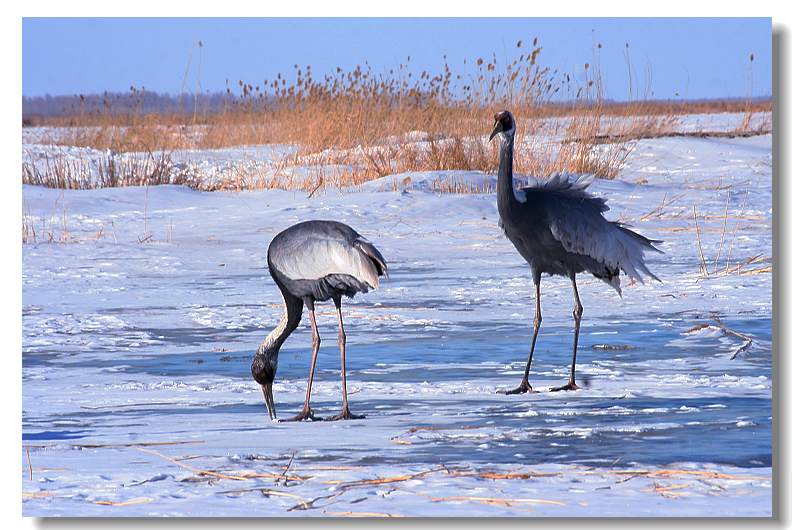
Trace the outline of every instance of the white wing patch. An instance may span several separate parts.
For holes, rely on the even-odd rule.
[[[367,284],[372,288],[376,288],[380,285],[376,268],[369,258],[358,248],[350,245],[343,239],[307,238],[289,246],[279,257],[277,265],[280,272],[292,280],[318,280],[325,276],[333,274],[344,274],[352,276],[359,281]]]

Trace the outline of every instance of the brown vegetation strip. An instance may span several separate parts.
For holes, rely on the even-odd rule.
[[[291,507],[286,511],[305,510],[317,508],[316,503],[322,501],[331,501],[343,495],[350,489],[364,486],[399,483],[408,481],[434,473],[448,470],[444,467],[440,467],[435,469],[426,470],[412,474],[378,478],[358,480],[346,482],[334,480],[324,482],[324,484],[329,484],[336,485],[335,491],[329,494],[320,496]]]
[[[276,480],[276,483],[281,480],[288,481],[305,481],[312,477],[310,477],[293,474],[287,474],[288,468],[279,473],[267,472],[243,471],[237,474],[223,473],[210,470],[201,469],[185,464],[182,460],[170,457],[154,450],[138,446],[133,446],[136,450],[156,456],[194,473],[198,476],[243,481],[259,478],[271,478]]]
[[[340,488],[346,489],[356,487],[372,485],[388,484],[392,483],[408,481],[425,476],[429,474],[440,472],[446,470],[443,468],[435,468],[437,469],[426,470],[412,474],[361,480],[346,482],[335,480],[325,481],[322,483],[336,485]]]
[[[556,476],[560,473],[543,473],[531,471],[530,472],[520,473],[507,473],[485,472],[466,474],[462,474],[465,476],[474,476],[487,479],[496,480],[525,480],[540,477],[547,477]]]
[[[31,462],[29,447],[25,447],[26,454],[29,474],[29,480],[32,481],[33,479],[33,470]]]
[[[25,117],[28,124],[65,126],[49,140],[64,145],[95,148],[110,153],[99,158],[99,183],[85,178],[90,165],[80,161],[47,160],[45,169],[23,165],[23,182],[61,188],[129,185],[182,184],[209,191],[276,188],[305,190],[311,197],[325,187],[355,186],[379,177],[409,171],[452,170],[497,170],[497,142],[486,142],[494,110],[508,107],[519,121],[514,171],[544,177],[558,171],[593,173],[602,178],[616,178],[633,149],[634,139],[710,133],[679,133],[678,116],[693,112],[743,112],[743,122],[732,131],[715,132],[711,135],[736,136],[767,133],[769,120],[754,126],[755,113],[772,111],[772,100],[685,102],[639,100],[617,104],[604,100],[604,82],[599,66],[599,47],[592,48],[593,62],[586,63],[582,77],[566,75],[542,65],[542,47],[536,38],[531,43],[518,41],[509,54],[515,59],[470,58],[460,72],[445,63],[440,72],[413,72],[409,61],[385,73],[375,71],[368,65],[359,65],[349,71],[340,68],[318,80],[309,66],[295,66],[295,72],[253,84],[240,80],[237,95],[229,87],[220,111],[196,108],[174,113],[151,114],[143,112],[144,91],[133,87],[130,104],[115,109],[112,97],[99,98],[92,104],[83,97],[68,116],[53,118]],[[169,156],[174,150],[207,149],[264,144],[297,145],[297,152],[253,170],[238,165],[219,181],[203,181],[190,170],[177,169]],[[458,193],[477,192],[469,185],[452,182],[437,190]],[[131,160],[118,156],[123,152],[144,153],[145,158]],[[294,168],[305,168],[307,179],[294,178]],[[561,142],[548,142],[546,138],[559,138]]]
[[[247,480],[251,477],[236,475],[230,475],[208,470],[203,470],[189,465],[167,456],[154,450],[143,448],[145,447],[134,447],[139,451],[156,456],[170,462],[182,468],[192,472],[199,476],[206,476],[224,479],[236,480],[241,481]]]
[[[23,490],[22,495],[23,498],[30,498],[34,499],[39,498],[46,498],[50,497],[55,496],[55,492],[46,491],[24,492]]]
[[[676,131],[672,130],[660,131],[648,131],[640,133],[607,135],[596,135],[592,138],[571,138],[563,140],[566,142],[573,142],[590,141],[596,144],[606,144],[620,142],[619,143],[644,139],[650,139],[670,137],[703,138],[743,138],[771,134],[772,130],[761,129],[742,131],[735,130],[731,131]]]
[[[607,474],[622,475],[630,475],[643,476],[651,478],[662,478],[688,476],[690,477],[712,479],[735,480],[770,480],[770,479],[756,476],[734,475],[720,472],[677,469],[659,469],[657,470],[620,470],[608,471]]]
[[[151,442],[142,442],[120,443],[98,444],[85,443],[81,444],[72,444],[72,447],[87,448],[114,448],[137,447],[164,446],[184,445],[193,444],[201,444],[206,442],[199,440],[188,440],[186,441],[173,441]]]

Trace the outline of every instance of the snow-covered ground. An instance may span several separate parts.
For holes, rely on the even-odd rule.
[[[303,191],[201,192],[175,186],[70,191],[24,186],[24,210],[38,242],[23,248],[23,511],[26,516],[229,515],[306,515],[771,516],[771,345],[772,225],[771,142],[770,135],[744,139],[672,138],[640,141],[619,180],[594,182],[592,192],[609,198],[609,218],[630,222],[638,232],[663,241],[664,254],[649,254],[648,265],[664,282],[624,286],[624,298],[589,276],[578,281],[584,306],[577,374],[585,389],[570,394],[543,391],[565,380],[571,355],[573,301],[569,282],[557,277],[543,280],[543,322],[532,371],[537,394],[505,397],[494,391],[518,384],[529,347],[533,314],[533,289],[528,268],[499,229],[494,194],[431,194],[425,183],[443,177],[482,183],[493,176],[462,172],[396,175],[354,189],[328,190],[308,199]],[[266,245],[279,230],[311,217],[345,221],[374,242],[390,262],[391,276],[379,289],[345,303],[351,409],[367,419],[347,422],[271,423],[249,368],[252,352],[281,316],[280,295],[266,271]],[[306,319],[282,350],[274,392],[280,416],[289,417],[302,405],[309,362],[310,334]],[[322,343],[312,404],[319,415],[333,415],[340,406],[339,365],[332,303],[317,310]],[[703,254],[708,275],[699,270]]]

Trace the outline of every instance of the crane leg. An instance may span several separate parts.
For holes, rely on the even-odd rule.
[[[536,392],[529,383],[529,374],[537,338],[542,319],[541,313],[540,294],[540,285],[539,278],[535,276],[535,313],[533,333],[530,351],[524,375],[522,380],[519,386],[510,390],[500,390],[497,392],[508,395],[513,394],[532,393]]]
[[[309,376],[304,405],[302,411],[294,417],[285,421],[302,421],[308,419],[316,421],[323,419],[315,416],[313,411],[310,407],[310,399],[315,367],[321,340],[316,323],[314,308],[312,300],[307,304],[309,311],[309,316],[312,332],[312,357]]]
[[[581,387],[577,386],[575,382],[575,374],[576,356],[578,343],[580,324],[583,311],[583,307],[578,292],[574,273],[571,278],[576,305],[573,311],[573,315],[575,322],[575,326],[572,361],[569,380],[567,384],[559,387],[551,388],[551,391],[558,391],[577,390]]]
[[[352,414],[349,409],[346,379],[345,358],[346,335],[344,329],[341,308],[341,298],[334,298],[337,311],[339,329],[338,336],[338,342],[340,353],[343,397],[342,410],[338,415],[328,418],[328,420],[337,420],[362,419],[366,416]]]

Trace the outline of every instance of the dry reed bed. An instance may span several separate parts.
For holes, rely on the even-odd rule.
[[[65,189],[86,189],[108,187],[135,186],[166,184],[188,184],[187,180],[173,172],[173,166],[167,153],[147,154],[143,156],[130,156],[109,152],[97,152],[87,156],[74,157],[56,153],[45,152],[34,155],[28,154],[22,166],[23,183]]]
[[[278,155],[269,160],[247,160],[242,149],[239,160],[213,168],[194,161],[176,162],[184,157],[177,151],[120,152],[67,148],[62,151],[36,144],[26,149],[22,171],[23,183],[70,189],[136,185],[180,184],[203,190],[300,189],[310,193],[328,187],[356,186],[388,175],[420,171],[473,170],[495,173],[498,160],[497,142],[488,142],[486,136],[464,136],[442,135],[414,130],[400,136],[392,135],[367,144],[344,148],[332,147],[314,153],[299,147],[295,153]],[[542,178],[556,172],[593,173],[602,178],[616,178],[633,149],[637,138],[671,135],[678,118],[674,116],[658,117],[636,116],[628,118],[599,115],[582,115],[558,120],[521,120],[515,155],[515,167],[518,172]],[[448,192],[472,192],[472,186],[461,185],[437,190]],[[613,138],[602,142],[603,137]]]
[[[296,153],[279,157],[265,163],[255,163],[245,160],[223,170],[224,175],[204,175],[198,165],[176,164],[172,161],[173,150],[198,148],[194,139],[181,141],[177,149],[165,150],[159,145],[139,151],[87,151],[87,155],[75,158],[50,154],[28,156],[22,173],[23,183],[70,189],[136,185],[181,184],[206,191],[280,188],[311,191],[317,188],[355,186],[387,175],[411,172],[449,170],[494,172],[497,168],[497,142],[488,142],[485,135],[467,136],[412,130],[400,135],[378,136],[365,143],[346,148],[334,146],[314,151],[301,144]],[[535,120],[517,115],[520,122],[515,155],[515,171],[543,178],[556,172],[593,173],[602,178],[616,178],[639,139],[667,136],[743,136],[769,133],[763,121],[750,131],[677,131],[678,116],[649,116],[615,117],[593,112],[567,118]],[[56,143],[81,146],[67,134],[59,134]],[[203,133],[192,128],[182,128],[185,136],[198,137]],[[488,116],[482,112],[481,123],[488,123]],[[167,134],[158,133],[157,138],[169,138]],[[414,142],[416,134],[423,139]]]
[[[515,171],[543,177],[558,171],[593,174],[610,179],[619,174],[637,139],[674,134],[680,113],[737,111],[746,114],[736,132],[767,130],[768,124],[754,125],[753,115],[773,109],[770,101],[718,102],[662,102],[643,100],[621,103],[606,102],[599,64],[602,44],[593,49],[592,59],[576,77],[541,66],[541,46],[536,38],[530,45],[519,40],[505,62],[493,56],[475,59],[456,72],[446,63],[439,72],[412,72],[409,59],[395,69],[378,74],[367,63],[348,71],[339,68],[317,80],[310,67],[294,66],[294,72],[255,84],[239,81],[237,95],[228,87],[222,110],[158,114],[142,113],[145,92],[132,88],[134,107],[117,110],[109,99],[92,108],[82,103],[71,115],[37,122],[64,127],[53,141],[62,145],[93,148],[114,153],[144,153],[149,156],[143,164],[109,154],[95,183],[87,180],[81,163],[56,163],[23,167],[23,182],[60,187],[76,187],[176,183],[209,190],[279,188],[315,191],[325,187],[355,185],[390,174],[414,171],[451,170],[495,171],[497,160],[496,146],[485,141],[494,110],[510,108],[519,121],[518,141],[524,147],[515,154]],[[264,167],[239,166],[237,171],[231,170],[224,181],[208,183],[193,172],[172,167],[165,153],[186,149],[209,149],[262,144],[297,144],[297,153]],[[409,138],[416,130],[426,136],[421,143]],[[292,177],[303,166],[304,178]]]

